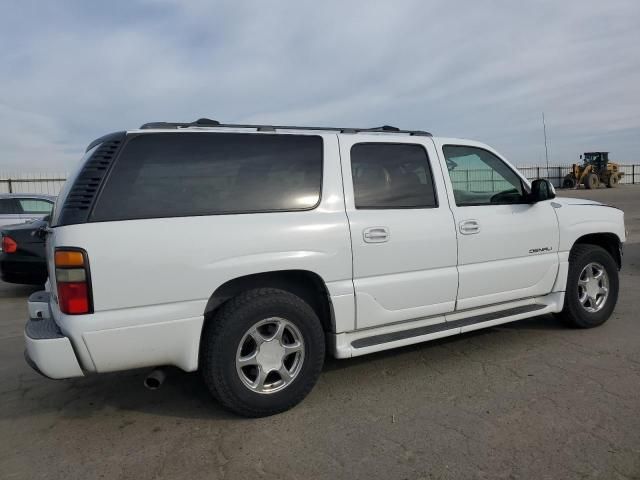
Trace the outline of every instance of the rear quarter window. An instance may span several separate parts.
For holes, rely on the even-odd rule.
[[[318,136],[226,133],[156,133],[140,135],[129,140],[113,167],[91,216],[91,221],[102,221],[187,216],[305,210],[314,208],[319,204],[321,194],[323,149],[322,138]]]

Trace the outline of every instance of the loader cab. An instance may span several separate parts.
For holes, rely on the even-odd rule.
[[[608,157],[608,152],[585,152],[583,156],[585,166],[592,165],[596,172],[605,171],[609,160]]]

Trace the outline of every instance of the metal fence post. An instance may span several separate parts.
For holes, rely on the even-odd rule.
[[[12,182],[11,178],[8,178],[8,189],[9,193],[13,193]]]
[[[633,164],[632,167],[632,184],[635,184],[635,164]]]

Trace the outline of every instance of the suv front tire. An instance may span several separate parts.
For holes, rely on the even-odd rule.
[[[591,328],[603,324],[611,315],[616,305],[619,288],[618,267],[611,254],[601,247],[588,244],[578,244],[572,248],[569,258],[569,267],[565,297],[564,307],[559,317],[571,326],[579,328]]]

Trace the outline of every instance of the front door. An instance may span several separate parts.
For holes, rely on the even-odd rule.
[[[547,294],[551,292],[558,270],[558,260],[559,230],[556,216],[550,200],[531,204],[526,202],[526,189],[524,181],[509,164],[485,146],[464,141],[436,141],[443,167],[448,171],[450,182],[449,195],[457,229],[459,253],[459,284],[457,309],[467,309]]]
[[[396,322],[432,317],[433,323],[444,322],[443,314],[454,310],[458,279],[456,234],[452,215],[447,202],[444,183],[433,144],[429,138],[409,137],[388,142],[380,135],[357,134],[352,137],[340,136],[340,142],[346,209],[351,229],[354,281],[357,311],[356,328],[374,327]]]

